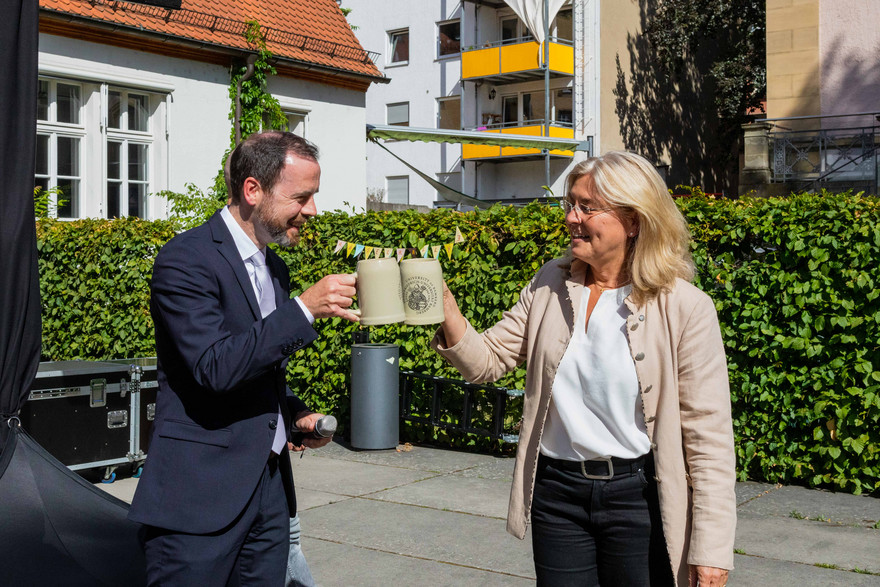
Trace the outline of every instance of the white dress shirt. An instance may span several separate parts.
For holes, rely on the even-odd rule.
[[[635,458],[650,452],[650,441],[647,435],[637,377],[626,333],[626,317],[631,313],[623,302],[631,290],[631,285],[602,292],[585,329],[586,311],[591,292],[585,288],[575,322],[575,331],[559,365],[553,384],[549,411],[541,441],[541,453],[552,458],[581,461],[602,457]]]
[[[266,253],[265,246],[261,249],[251,240],[231,214],[227,205],[221,211],[221,216],[230,232],[240,256],[244,262],[256,297],[260,305],[262,317],[266,317],[275,309],[274,294],[263,297],[264,300],[271,300],[268,304],[261,301],[261,293],[263,286],[260,282],[261,271],[265,271],[268,278],[267,286],[271,286],[271,276],[266,265]],[[281,411],[279,406],[278,419],[272,451],[281,455],[286,445],[286,428]],[[314,323],[314,318],[299,298],[294,298],[310,322]],[[259,265],[263,265],[265,269],[260,269]]]

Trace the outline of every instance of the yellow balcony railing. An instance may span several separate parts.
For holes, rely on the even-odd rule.
[[[535,148],[508,147],[462,144],[462,159],[466,160],[475,159],[498,159],[508,157],[517,157],[539,155],[543,152]],[[550,125],[549,130],[549,135],[544,135],[544,126],[540,124],[528,123],[523,126],[509,126],[501,128],[476,129],[482,132],[532,136],[547,136],[555,138],[574,138],[574,128]],[[550,155],[572,157],[574,153],[568,150],[551,150]]]
[[[462,80],[529,72],[540,72],[543,53],[542,46],[533,40],[519,43],[466,50],[462,52]],[[549,46],[549,65],[551,72],[567,75],[574,75],[574,50],[572,46],[550,41]]]

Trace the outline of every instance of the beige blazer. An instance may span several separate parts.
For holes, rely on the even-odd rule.
[[[735,457],[726,359],[713,300],[693,285],[679,279],[671,289],[639,307],[628,297],[625,302],[631,313],[626,320],[629,344],[637,374],[647,430],[654,451],[662,521],[671,565],[679,585],[688,585],[688,564],[732,569],[735,526]],[[518,303],[494,326],[479,335],[470,324],[460,343],[448,349],[440,329],[431,345],[471,382],[494,381],[523,362],[528,361],[524,407],[508,513],[508,532],[521,539],[525,536],[530,514],[540,444],[556,371],[573,333],[575,314],[583,294],[587,265],[580,260],[558,259],[546,263],[522,292]]]

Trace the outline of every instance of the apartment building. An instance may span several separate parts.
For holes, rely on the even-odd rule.
[[[390,0],[380,3],[363,0],[345,0],[344,6],[352,9],[348,17],[363,48],[380,54],[377,64],[391,83],[369,88],[366,107],[368,123],[454,131],[461,130],[515,136],[553,137],[571,142],[572,148],[550,149],[407,141],[388,141],[367,147],[367,185],[372,194],[381,196],[387,202],[426,206],[443,205],[444,197],[399,159],[444,184],[480,200],[527,201],[547,195],[544,185],[557,197],[562,193],[564,178],[575,163],[589,154],[624,147],[617,121],[613,91],[617,79],[616,58],[628,68],[627,39],[639,31],[640,8],[606,0],[546,0],[546,9],[554,11],[549,26],[543,27],[544,2],[507,2],[499,0]],[[514,9],[530,3],[533,12],[524,20]],[[548,31],[547,45],[539,42]]]

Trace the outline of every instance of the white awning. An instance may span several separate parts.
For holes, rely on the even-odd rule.
[[[545,30],[544,13],[545,8],[543,4],[548,3],[547,9],[549,14],[548,22],[552,23],[558,12],[565,2],[565,0],[504,0],[507,5],[514,10],[517,15],[526,25],[539,44],[543,42]]]
[[[399,126],[377,125],[368,124],[366,128],[367,134],[367,139],[381,139],[483,145],[530,148],[553,150],[584,151],[592,156],[592,141],[588,139],[584,141],[573,139],[494,133],[479,131],[459,131]]]

